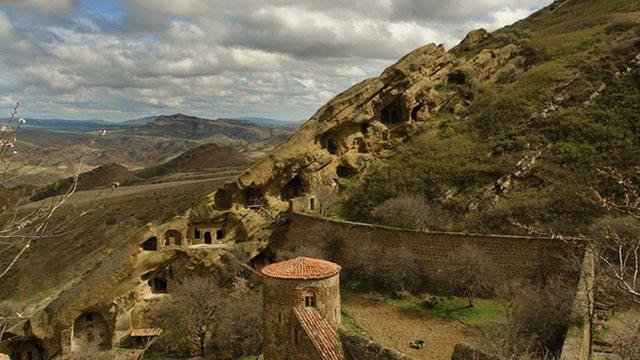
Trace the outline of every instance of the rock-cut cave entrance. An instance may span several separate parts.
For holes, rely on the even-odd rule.
[[[388,124],[398,124],[404,121],[404,116],[402,107],[396,102],[393,102],[382,109],[380,114],[380,118],[383,123]]]
[[[156,237],[152,237],[148,239],[142,244],[142,249],[146,251],[156,251],[158,248],[158,241]]]
[[[301,175],[297,174],[283,187],[281,197],[284,200],[288,200],[302,196],[306,191],[303,179]]]

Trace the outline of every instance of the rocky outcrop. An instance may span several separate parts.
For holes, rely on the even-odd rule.
[[[349,178],[363,172],[373,160],[382,156],[412,135],[437,124],[443,114],[459,115],[472,101],[474,87],[479,83],[495,81],[503,71],[524,68],[525,59],[518,45],[510,44],[500,48],[483,50],[468,59],[456,56],[453,50],[448,52],[441,46],[429,44],[412,51],[386,70],[378,77],[365,80],[335,97],[314,115],[287,141],[243,174],[234,182],[227,184],[193,208],[189,214],[193,223],[218,222],[222,217],[234,220],[226,223],[225,232],[234,234],[234,243],[243,243],[243,250],[249,258],[258,253],[268,242],[274,222],[289,208],[291,200],[303,198],[309,211],[324,212],[335,202],[336,193]],[[469,46],[484,41],[488,35],[485,30],[476,30],[467,36],[460,46]]]

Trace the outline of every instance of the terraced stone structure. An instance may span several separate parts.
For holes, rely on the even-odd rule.
[[[262,269],[264,280],[263,301],[265,322],[264,341],[264,360],[336,360],[344,358],[341,344],[337,332],[341,322],[340,307],[339,275],[341,270],[341,266],[328,261],[304,257],[300,257],[269,265]]]

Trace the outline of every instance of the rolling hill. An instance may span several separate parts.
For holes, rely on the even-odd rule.
[[[220,168],[233,167],[239,167],[248,165],[248,161],[247,157],[232,147],[224,147],[214,144],[204,144],[190,150],[162,164],[146,168],[135,173],[137,177],[146,178],[155,177],[178,173],[210,171]]]

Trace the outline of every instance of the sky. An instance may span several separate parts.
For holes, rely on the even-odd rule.
[[[443,44],[449,48],[459,42],[468,31],[481,27],[491,30],[510,24],[549,4],[549,0],[310,0],[0,0],[0,116],[9,115],[17,99],[22,103],[22,116],[36,118],[99,119],[119,121],[159,114],[183,113],[210,118],[252,116],[268,117],[290,121],[305,120],[335,95],[362,79],[377,75],[407,52],[427,43]]]

